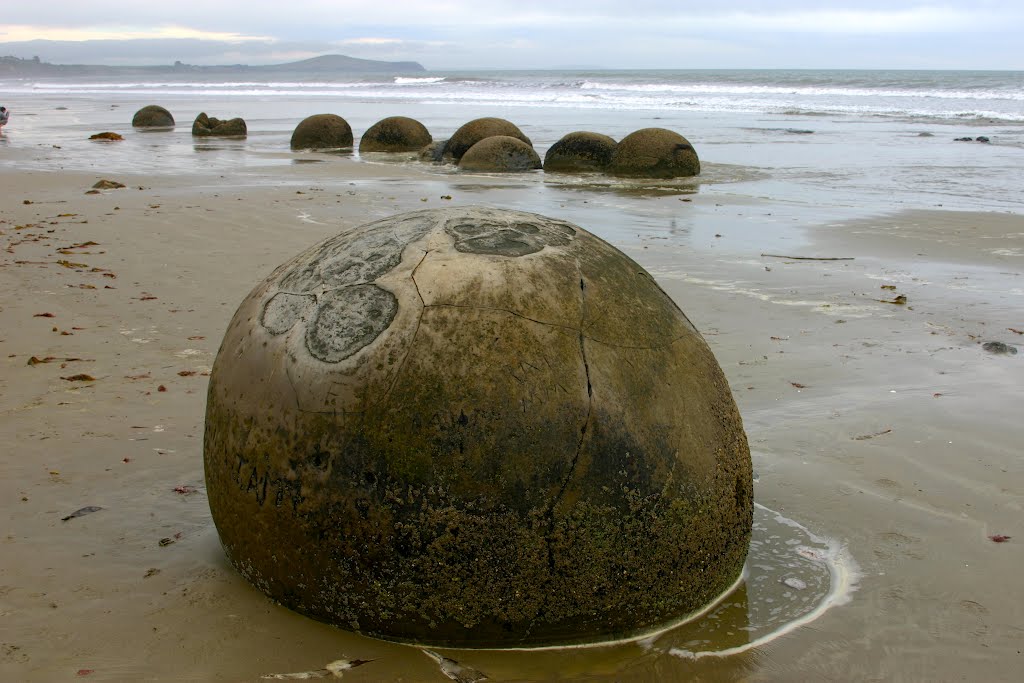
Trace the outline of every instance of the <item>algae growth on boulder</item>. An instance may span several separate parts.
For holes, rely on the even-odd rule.
[[[523,172],[542,168],[542,163],[539,156],[531,146],[516,137],[498,135],[485,138],[473,145],[460,159],[458,165],[461,170],[481,172]]]
[[[227,120],[223,120],[213,117],[209,117],[205,112],[201,112],[193,122],[192,135],[202,137],[247,137],[247,126],[244,119],[238,117]]]
[[[543,166],[546,172],[583,173],[603,171],[609,165],[616,146],[616,141],[607,135],[585,131],[575,131],[564,136],[548,149],[544,159]]]
[[[342,117],[335,114],[325,113],[310,116],[302,120],[295,128],[290,140],[290,146],[292,150],[305,149],[340,149],[353,147],[353,134],[349,123]]]
[[[444,153],[446,157],[458,162],[467,151],[483,139],[494,136],[507,136],[516,138],[532,147],[532,141],[513,123],[504,119],[492,117],[485,117],[472,120],[464,124],[454,133],[445,146]]]
[[[400,116],[393,116],[382,119],[369,128],[360,139],[359,149],[360,153],[379,152],[384,152],[388,153],[418,151],[432,142],[432,136],[422,123],[412,118]]]
[[[259,589],[296,611],[356,631],[383,638],[451,646],[508,647],[578,642],[637,634],[699,610],[735,583],[745,560],[752,524],[751,460],[742,424],[725,378],[707,344],[679,308],[640,266],[604,241],[565,221],[514,211],[470,207],[419,211],[369,223],[324,241],[276,269],[239,306],[217,354],[209,389],[203,452],[209,501],[224,549],[234,566]]]
[[[700,174],[700,162],[697,154],[691,143],[677,132],[661,128],[646,128],[631,133],[621,140],[615,148],[607,169],[610,174],[627,177],[658,178],[670,178],[696,176]]]
[[[164,128],[169,127],[173,127],[175,123],[173,116],[166,108],[158,105],[147,105],[138,110],[133,117],[132,126],[145,128],[150,127]]]

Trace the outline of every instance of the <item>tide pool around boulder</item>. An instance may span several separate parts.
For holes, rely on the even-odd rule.
[[[244,300],[230,323],[214,364],[207,403],[204,458],[209,505],[230,562],[255,586],[292,609],[351,630],[388,639],[464,647],[537,646],[614,638],[650,629],[698,610],[734,583],[744,563],[752,525],[751,461],[742,424],[726,380],[708,346],[680,309],[639,265],[602,240],[565,221],[514,211],[469,207],[412,212],[350,229],[309,249],[277,269]]]

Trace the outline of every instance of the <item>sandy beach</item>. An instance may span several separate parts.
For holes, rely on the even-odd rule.
[[[1024,660],[1024,463],[1021,453],[1024,353],[992,353],[983,344],[1000,341],[1016,352],[1024,341],[1024,218],[1019,213],[831,207],[732,192],[728,184],[661,192],[445,173],[410,165],[314,154],[247,170],[246,180],[220,174],[126,173],[104,164],[101,148],[93,144],[96,170],[41,170],[58,152],[44,146],[3,150],[32,162],[26,172],[4,166],[0,235],[0,519],[0,681],[254,681],[276,674],[316,671],[339,659],[373,660],[343,674],[350,681],[444,681],[450,678],[423,651],[354,635],[291,613],[249,586],[226,562],[206,502],[201,462],[207,375],[229,319],[244,296],[278,264],[338,230],[402,211],[458,204],[481,204],[533,211],[572,221],[609,240],[649,270],[705,336],[727,376],[744,420],[754,459],[755,501],[844,546],[858,573],[847,600],[801,628],[734,656],[690,658],[670,638],[582,651],[444,653],[497,681],[1012,681]],[[86,194],[103,177],[126,187]]]

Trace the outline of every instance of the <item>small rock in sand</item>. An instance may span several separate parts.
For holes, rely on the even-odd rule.
[[[1000,341],[990,341],[983,343],[982,348],[987,352],[1000,355],[1013,355],[1017,354],[1017,348]]]

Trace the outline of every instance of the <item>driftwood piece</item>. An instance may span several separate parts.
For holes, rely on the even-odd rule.
[[[854,260],[854,257],[815,257],[795,256],[761,253],[761,257],[767,257],[796,260],[836,261]]]

